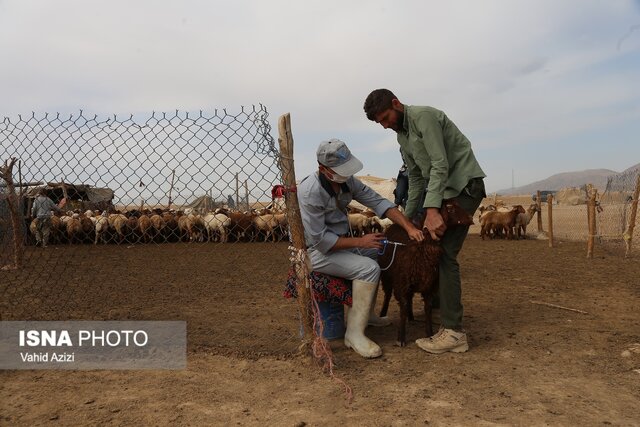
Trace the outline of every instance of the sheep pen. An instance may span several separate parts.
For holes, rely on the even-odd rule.
[[[344,410],[344,398],[337,384],[295,354],[300,335],[295,302],[281,297],[289,264],[287,243],[137,245],[130,248],[116,245],[61,245],[53,250],[29,247],[25,250],[34,267],[55,265],[48,280],[1,291],[21,298],[15,301],[44,319],[187,320],[188,368],[182,371],[0,371],[1,425],[43,425],[56,416],[62,424],[231,424],[244,419],[247,423],[327,425],[347,422],[392,425],[400,414],[407,424],[448,422],[453,424],[504,423],[567,425],[579,423],[632,425],[639,418],[639,354],[629,349],[637,342],[640,323],[637,314],[639,263],[606,254],[587,261],[580,243],[562,242],[551,252],[541,240],[481,240],[478,235],[469,235],[460,255],[465,327],[470,337],[470,351],[462,355],[429,356],[410,341],[405,348],[396,347],[397,331],[392,327],[366,329],[369,336],[383,347],[383,357],[373,361],[362,359],[339,340],[331,343],[339,375],[354,389],[354,405]],[[424,336],[422,303],[415,298],[416,320],[407,324],[407,337]],[[583,310],[585,314],[530,303],[540,301]],[[9,315],[20,307],[1,305],[3,320],[16,319]],[[399,318],[398,306],[392,303],[388,314],[394,321]],[[380,291],[377,308],[384,299]]]

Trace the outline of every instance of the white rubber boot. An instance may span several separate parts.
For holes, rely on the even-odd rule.
[[[379,327],[387,326],[393,323],[387,316],[381,317],[376,314],[375,307],[377,299],[378,288],[377,287],[373,297],[369,318],[367,324],[368,326]],[[349,313],[350,307],[345,305],[345,313],[348,320]]]
[[[379,286],[376,286],[376,288],[371,305],[370,313],[368,321],[368,326],[381,327],[390,325],[392,322],[387,316],[383,317],[378,316],[375,311],[375,308]]]
[[[344,342],[347,347],[352,349],[365,358],[375,358],[382,355],[382,350],[376,343],[369,339],[364,335],[364,331],[367,325],[373,299],[377,289],[377,283],[364,281],[356,279],[352,281],[352,298],[353,302],[352,307],[348,312],[347,327]]]

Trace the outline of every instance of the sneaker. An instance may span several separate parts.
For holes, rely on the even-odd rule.
[[[437,354],[448,352],[462,353],[468,350],[468,344],[466,334],[465,332],[460,332],[450,329],[441,328],[436,335],[429,338],[423,338],[416,340],[416,344],[422,349],[430,353]]]

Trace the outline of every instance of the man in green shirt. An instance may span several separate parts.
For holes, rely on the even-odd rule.
[[[485,195],[483,179],[486,176],[476,160],[469,141],[443,112],[432,107],[404,105],[389,89],[377,89],[370,93],[365,101],[364,108],[367,118],[395,131],[402,155],[408,169],[409,179],[409,192],[405,213],[410,219],[427,211],[423,227],[427,229],[433,239],[441,241],[444,252],[439,265],[439,286],[441,318],[441,328],[434,336],[418,339],[415,343],[429,353],[462,352],[469,350],[466,334],[462,328],[463,308],[461,301],[461,286],[459,265],[457,259],[468,231],[468,226],[458,226],[448,230],[439,212],[443,200],[453,198],[472,216]]]

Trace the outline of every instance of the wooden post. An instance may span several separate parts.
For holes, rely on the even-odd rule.
[[[553,197],[552,193],[547,196],[548,210],[548,228],[549,248],[553,248],[554,244],[553,237],[553,220],[552,213]]]
[[[636,185],[633,197],[630,216],[628,228],[623,237],[626,245],[625,258],[630,255],[631,248],[633,235],[637,213],[638,205],[638,201],[640,194],[640,172],[637,178]]]
[[[67,202],[70,202],[68,192],[67,185],[65,184],[63,180],[61,180],[59,184],[60,188],[62,189],[63,195]]]
[[[313,338],[313,318],[311,310],[311,287],[308,275],[311,270],[310,262],[307,256],[306,245],[304,239],[304,230],[301,218],[297,193],[289,190],[296,188],[296,184],[293,155],[293,139],[291,130],[290,113],[280,116],[278,124],[280,152],[280,166],[287,195],[285,199],[287,210],[287,218],[290,229],[293,247],[298,252],[294,257],[294,264],[297,281],[298,305],[304,333],[303,350],[308,351]]]
[[[543,230],[542,224],[541,209],[541,203],[542,205],[541,196],[541,191],[539,190],[538,189],[536,198],[537,210],[537,222],[538,232],[542,232]]]
[[[22,207],[22,198],[24,194],[24,191],[26,191],[26,186],[23,190],[23,183],[21,171],[21,160],[19,160],[18,163],[18,168],[19,188],[19,192],[18,194],[20,199],[21,205]]]
[[[167,209],[171,210],[172,198],[172,193],[174,185],[175,173],[175,169],[173,169],[172,172],[172,177],[171,179],[169,192],[168,199],[168,204]]]
[[[245,180],[244,184],[245,194],[245,202],[247,207],[246,210],[249,211],[250,211],[249,199],[248,184],[248,180]]]
[[[592,190],[589,200],[587,202],[588,223],[589,233],[587,244],[587,258],[593,258],[593,251],[594,243],[596,232],[596,198],[597,192]]]
[[[6,160],[4,166],[0,168],[0,176],[6,182],[7,192],[7,203],[10,212],[13,236],[14,260],[14,264],[9,266],[0,266],[0,269],[20,269],[23,264],[23,258],[24,240],[21,235],[23,221],[22,220],[22,212],[20,212],[20,205],[18,196],[16,194],[12,174],[13,167],[16,162],[17,158],[11,158],[11,160]]]
[[[237,209],[240,209],[239,196],[239,180],[238,173],[236,173],[235,176],[235,196],[236,194],[235,201]]]

